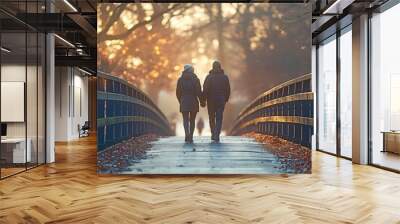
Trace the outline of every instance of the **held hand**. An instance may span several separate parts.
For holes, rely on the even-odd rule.
[[[201,101],[200,104],[201,107],[206,107],[206,102],[205,101]]]

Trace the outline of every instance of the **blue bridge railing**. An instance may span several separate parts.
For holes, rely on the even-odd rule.
[[[242,135],[250,132],[254,132],[274,136],[311,148],[311,139],[313,132],[313,96],[311,84],[311,74],[308,74],[281,84],[265,92],[259,96],[245,108],[239,115],[231,131],[231,135]]]
[[[168,121],[165,116],[146,94],[127,82],[121,79],[102,72],[98,72],[97,81],[97,138],[99,151],[127,139],[147,134],[156,134],[162,136],[168,136],[173,134]]]

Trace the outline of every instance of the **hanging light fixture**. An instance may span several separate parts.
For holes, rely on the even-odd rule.
[[[74,12],[78,12],[78,10],[67,0],[63,0],[66,5],[68,5],[68,7],[72,9]]]
[[[12,51],[4,47],[1,47],[1,49],[0,47],[1,51],[8,53],[9,53]]]
[[[69,46],[73,48],[75,48],[75,45],[70,42],[57,34],[54,34],[55,37],[63,42]]]

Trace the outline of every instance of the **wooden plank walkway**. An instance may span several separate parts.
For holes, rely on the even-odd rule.
[[[280,163],[275,155],[271,154],[263,145],[250,138],[235,136],[223,136],[220,143],[211,142],[210,137],[194,137],[194,144],[184,144],[184,137],[177,136],[162,138],[153,143],[152,149],[148,151],[145,159],[134,161],[134,165],[129,167],[130,171],[122,172],[126,174],[269,174],[286,173],[278,169]]]

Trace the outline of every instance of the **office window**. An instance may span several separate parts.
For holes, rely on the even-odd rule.
[[[341,156],[352,158],[352,38],[351,25],[342,31],[340,38],[340,120],[341,124],[340,125],[341,129],[340,134],[340,148]]]
[[[44,67],[45,63],[45,35],[34,29],[17,22],[13,23],[0,23],[0,43],[1,51],[0,64],[1,70],[0,77],[1,103],[0,107],[1,115],[1,135],[2,137],[0,147],[0,178],[4,178],[11,175],[18,173],[45,163],[45,71]],[[25,2],[10,1],[2,5],[2,7],[9,7],[22,15],[27,12],[32,13],[41,12],[44,1]],[[0,17],[5,20],[13,21],[13,17],[0,12]]]
[[[336,36],[333,36],[319,45],[318,52],[318,104],[317,102],[318,110],[318,149],[332,153],[336,153],[336,84],[337,80],[336,75]]]
[[[400,33],[398,27],[398,23],[400,20],[400,3],[381,13],[373,15],[371,22],[371,30],[372,34],[371,39],[372,43],[371,56],[372,61],[371,84],[371,111],[372,163],[378,165],[393,169],[400,170],[400,102],[399,98],[400,94],[400,65],[399,61],[400,43]]]
[[[26,64],[27,53],[26,42],[26,33],[3,33],[1,35],[1,44],[2,48],[8,51],[2,50],[1,54],[1,103],[0,107],[1,111],[1,123],[3,126],[1,144],[0,148],[1,152],[1,174],[3,178],[25,170],[25,164],[31,162],[31,158],[32,148],[30,147],[32,142],[27,137],[27,130],[25,114],[25,99],[27,67]]]

